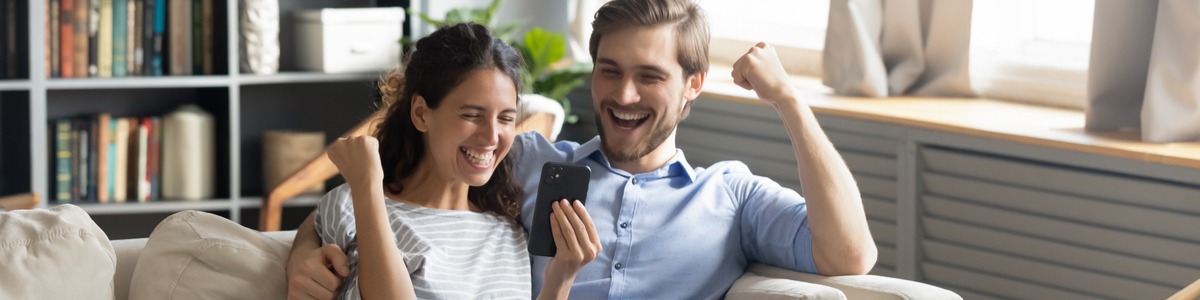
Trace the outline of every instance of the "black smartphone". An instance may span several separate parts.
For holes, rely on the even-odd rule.
[[[576,201],[585,202],[588,190],[590,175],[590,168],[584,165],[552,162],[546,162],[542,167],[535,206],[535,213],[533,225],[530,231],[528,249],[531,254],[542,256],[554,256],[557,250],[554,241],[550,222],[553,202],[565,199],[569,201]]]

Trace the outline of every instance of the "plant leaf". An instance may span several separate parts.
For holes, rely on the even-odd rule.
[[[551,65],[564,57],[566,48],[565,43],[565,37],[561,34],[545,30],[539,27],[535,27],[525,33],[524,40],[524,45],[530,53],[531,60],[527,62],[531,66],[533,74],[541,74]]]

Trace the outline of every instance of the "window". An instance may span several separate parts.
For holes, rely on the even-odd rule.
[[[1080,109],[1086,106],[1086,82],[1089,59],[1094,0],[976,0],[973,8],[971,42],[971,75],[975,90],[985,97]]]
[[[789,72],[796,74],[820,76],[821,49],[824,45],[828,16],[829,0],[755,0],[752,4],[739,0],[700,0],[710,23],[712,41],[710,49],[710,58],[713,63],[731,64],[754,44],[760,41],[768,42],[775,46],[783,63]]]

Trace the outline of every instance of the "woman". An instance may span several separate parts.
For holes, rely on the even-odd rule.
[[[443,28],[420,40],[406,63],[403,78],[393,72],[381,86],[389,110],[374,135],[339,139],[329,150],[329,157],[340,170],[347,183],[329,192],[319,205],[316,220],[317,231],[325,243],[337,243],[350,257],[351,274],[344,280],[338,298],[402,299],[425,298],[527,298],[531,296],[529,260],[525,235],[518,222],[520,189],[511,177],[511,161],[504,159],[511,146],[515,133],[517,97],[520,87],[520,56],[506,44],[494,38],[485,27],[474,24],[460,24]],[[559,249],[546,272],[547,283],[538,298],[566,298],[576,273],[601,250],[592,221],[580,203],[556,202],[552,224]]]

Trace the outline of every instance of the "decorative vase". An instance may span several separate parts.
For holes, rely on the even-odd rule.
[[[213,116],[194,104],[187,104],[163,117],[161,170],[162,198],[168,200],[197,200],[210,199],[214,196],[215,186],[215,122]]]
[[[280,28],[280,17],[278,0],[240,0],[240,10],[239,14],[240,68],[243,73],[261,74],[273,74],[278,72],[280,56],[279,36]]]
[[[277,185],[312,159],[321,155],[325,146],[325,133],[320,131],[310,132],[303,132],[274,130],[265,132],[262,139],[263,183],[264,193],[273,190]],[[317,183],[305,190],[304,193],[322,193],[324,187],[324,183]]]

